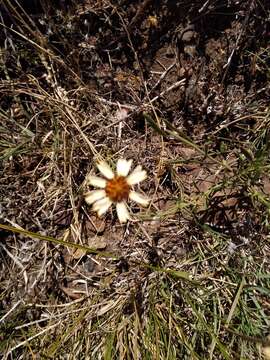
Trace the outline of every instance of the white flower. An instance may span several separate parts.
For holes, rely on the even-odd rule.
[[[112,170],[108,164],[104,161],[97,162],[97,167],[101,173],[106,179],[90,175],[86,180],[87,184],[100,188],[97,190],[93,190],[85,195],[85,200],[87,204],[93,204],[93,210],[97,212],[98,216],[103,215],[114,202],[115,202],[118,218],[121,223],[125,223],[131,217],[127,207],[126,202],[129,199],[143,206],[148,206],[149,200],[139,193],[133,190],[133,186],[146,179],[147,175],[145,170],[139,165],[129,174],[132,163],[132,160],[119,159],[117,162],[116,175]]]

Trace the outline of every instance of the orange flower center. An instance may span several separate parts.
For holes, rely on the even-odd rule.
[[[114,202],[120,202],[128,199],[129,191],[130,191],[130,187],[127,182],[124,176],[117,176],[112,179],[108,181],[105,190],[108,197]]]

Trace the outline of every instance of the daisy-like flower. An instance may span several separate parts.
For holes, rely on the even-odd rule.
[[[119,159],[117,162],[116,175],[112,170],[108,164],[104,161],[97,162],[97,166],[104,178],[89,175],[87,179],[86,183],[100,189],[91,191],[85,195],[85,200],[87,204],[93,205],[93,210],[97,212],[98,216],[103,215],[113,203],[116,204],[116,209],[119,221],[124,224],[131,217],[126,204],[128,199],[132,200],[143,206],[148,206],[149,200],[139,193],[133,190],[133,186],[146,179],[147,175],[145,170],[139,165],[129,174],[132,163],[132,160]]]

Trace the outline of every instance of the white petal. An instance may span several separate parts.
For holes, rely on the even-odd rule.
[[[114,176],[114,174],[109,165],[104,161],[101,161],[97,163],[97,166],[99,170],[102,174],[102,175],[108,179],[112,179]]]
[[[129,196],[130,199],[143,206],[147,206],[149,203],[150,199],[147,198],[137,192],[133,191],[130,191]]]
[[[87,183],[93,186],[94,186],[101,188],[105,188],[106,186],[106,182],[107,184],[106,180],[99,177],[94,176],[90,175],[87,179]]]
[[[127,183],[131,186],[137,184],[142,181],[146,179],[147,175],[147,174],[145,170],[137,170],[135,169],[127,178]]]
[[[132,162],[132,158],[131,160],[119,159],[117,162],[117,175],[120,176],[126,177],[128,174],[130,170]]]
[[[116,207],[118,218],[120,222],[121,223],[125,223],[129,218],[130,220],[130,215],[127,208],[126,204],[123,202],[121,202],[116,204]]]
[[[141,171],[142,170],[142,166],[141,165],[137,165],[135,169],[134,168],[133,172]]]
[[[111,200],[107,197],[104,198],[95,202],[93,206],[93,210],[97,212],[98,214],[98,216],[100,216],[106,212],[111,205],[112,204]]]
[[[85,195],[85,199],[86,203],[90,205],[94,203],[96,201],[102,199],[106,196],[106,194],[105,190],[95,190],[90,192]]]

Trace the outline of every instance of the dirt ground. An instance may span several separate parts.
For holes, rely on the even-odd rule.
[[[270,4],[268,0],[126,1],[24,1],[6,0],[0,4],[0,120],[0,353],[7,359],[262,359],[269,344],[266,338],[270,332],[269,271],[269,215],[270,207],[269,150]],[[88,174],[98,174],[96,162],[103,158],[113,166],[120,157],[133,160],[134,167],[140,163],[149,175],[139,189],[152,200],[147,210],[131,203],[135,221],[120,225],[114,207],[100,219],[84,201],[84,194],[92,188],[84,183]]]

